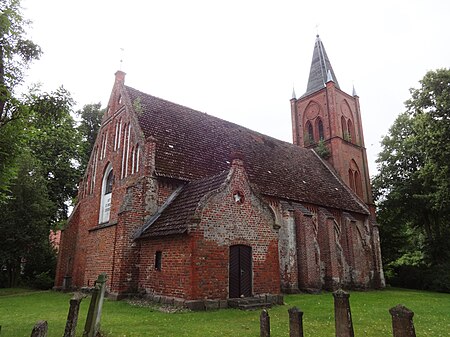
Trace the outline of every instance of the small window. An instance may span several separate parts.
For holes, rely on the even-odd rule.
[[[162,251],[156,251],[155,256],[155,270],[161,271],[162,267]]]

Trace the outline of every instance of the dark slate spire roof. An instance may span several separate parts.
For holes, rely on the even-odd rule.
[[[333,81],[338,89],[339,87],[338,82],[324,47],[319,35],[317,35],[313,55],[308,83],[306,93],[302,96],[305,96],[324,88],[324,86],[327,81],[328,70],[330,71],[332,76]]]

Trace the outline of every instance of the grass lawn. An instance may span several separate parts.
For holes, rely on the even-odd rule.
[[[247,312],[233,309],[205,312],[188,312],[166,313],[146,307],[133,306],[123,301],[113,301],[105,300],[102,317],[102,329],[108,337],[125,336],[159,336],[163,337],[174,336],[200,336],[204,337],[215,336],[259,336],[259,319],[260,311],[251,311]],[[372,337],[391,336],[391,318],[388,309],[398,304],[403,304],[415,313],[414,320],[417,336],[442,337],[450,336],[450,294],[446,294],[399,289],[389,289],[381,291],[361,292],[351,292],[350,299],[355,335]],[[59,337],[63,335],[71,295],[53,292],[36,292],[20,289],[0,289],[0,315],[1,337],[11,337],[30,336],[33,325],[39,320],[47,320],[49,325],[49,337],[55,336]],[[318,337],[334,337],[333,298],[331,292],[318,295],[289,295],[285,297],[286,305],[268,309],[271,320],[271,337],[289,336],[287,310],[295,305],[304,312],[303,320],[305,336]],[[89,297],[82,301],[76,336],[82,335],[89,302]]]

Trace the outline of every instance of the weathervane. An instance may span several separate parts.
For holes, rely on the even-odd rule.
[[[122,70],[123,60],[124,52],[124,48],[120,48],[121,53],[120,54],[120,65],[119,70]]]
[[[316,32],[316,36],[319,37],[319,32],[318,27],[319,29],[319,24],[316,24],[315,26]]]

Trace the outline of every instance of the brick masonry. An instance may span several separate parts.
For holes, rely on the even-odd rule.
[[[187,181],[175,176],[160,176],[155,160],[156,153],[167,150],[160,146],[162,140],[144,136],[137,118],[144,106],[129,99],[123,86],[124,74],[119,71],[86,174],[80,182],[78,202],[62,235],[55,286],[61,288],[68,277],[73,288],[90,287],[100,273],[108,274],[107,291],[118,298],[131,293],[145,293],[152,298],[195,307],[223,307],[229,297],[230,246],[239,245],[251,246],[251,290],[253,296],[275,296],[283,292],[318,291],[322,289],[383,287],[384,281],[382,273],[378,231],[372,215],[334,208],[262,193],[249,178],[246,156],[232,156],[228,162],[227,176],[220,186],[202,196],[187,224],[187,230],[181,234],[136,238],[137,234],[150,219],[158,214],[165,203]],[[362,136],[357,100],[328,85],[324,90],[302,100],[293,101],[293,120],[311,119],[308,110],[313,100],[319,107],[318,113],[325,120],[332,120],[324,129],[325,135],[339,133],[339,122],[333,121],[332,112],[345,104],[344,115],[354,120],[356,138]],[[334,136],[328,144],[332,150],[331,165],[335,166],[336,178],[340,175],[340,186],[345,189],[347,164],[351,157],[363,169],[365,154],[361,147]],[[109,220],[99,224],[104,180],[108,167],[112,167],[114,177]],[[299,145],[303,144],[302,127],[294,126],[294,142]],[[328,91],[335,95],[333,100],[338,102],[332,110],[325,109]],[[371,203],[365,188],[363,200],[352,194],[358,204]],[[157,268],[156,258],[161,253],[161,268]],[[141,149],[139,156],[132,150],[137,148]],[[255,142],[260,144],[263,140],[255,137]]]

